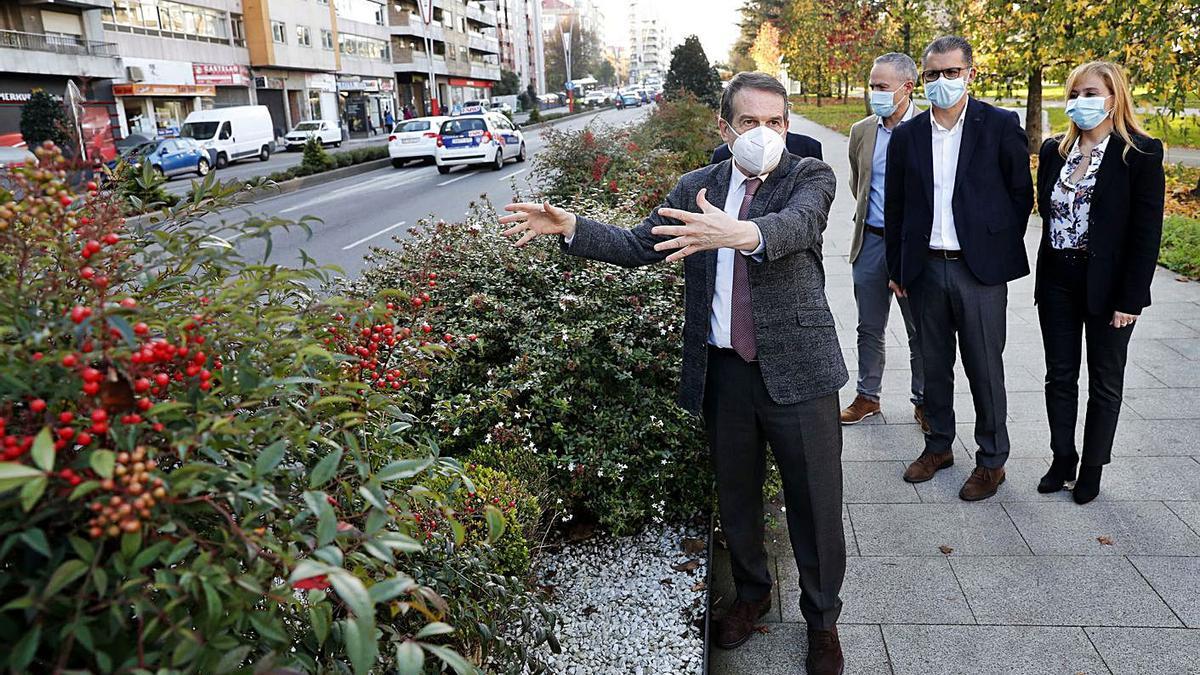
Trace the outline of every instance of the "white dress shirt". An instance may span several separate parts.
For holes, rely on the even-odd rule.
[[[967,106],[965,105],[958,118],[952,127],[948,129],[941,126],[931,110],[930,117],[932,128],[933,217],[929,247],[933,249],[957,251],[961,249],[955,226],[952,203],[955,185],[957,167]]]
[[[717,249],[717,261],[714,292],[711,309],[708,343],[721,348],[731,348],[731,311],[735,250],[728,248]],[[749,177],[730,162],[732,168],[730,181],[723,211],[734,218],[738,218],[745,193],[744,183]],[[743,255],[754,256],[756,260],[761,260],[761,255],[765,247],[760,230],[758,247],[752,252],[741,251]],[[758,177],[765,181],[767,175]]]

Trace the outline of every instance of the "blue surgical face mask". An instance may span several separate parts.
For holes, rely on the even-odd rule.
[[[870,103],[872,111],[881,118],[886,118],[891,116],[898,107],[894,97],[895,92],[889,91],[870,91]]]
[[[931,104],[942,109],[952,108],[962,97],[966,90],[967,85],[965,76],[953,79],[948,79],[943,75],[933,82],[927,82],[924,86],[926,95]]]
[[[1092,130],[1103,122],[1110,112],[1105,107],[1109,97],[1081,97],[1069,100],[1066,105],[1066,114],[1081,130]]]

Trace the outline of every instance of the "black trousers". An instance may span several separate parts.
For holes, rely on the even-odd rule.
[[[1120,329],[1110,326],[1111,315],[1092,315],[1087,312],[1087,260],[1073,260],[1053,250],[1038,262],[1043,268],[1038,309],[1046,361],[1045,395],[1051,438],[1051,448],[1055,459],[1073,464],[1081,460],[1075,442],[1078,401],[1078,384],[1082,354],[1082,343],[1086,335],[1088,379],[1088,397],[1083,439],[1082,466],[1101,466],[1109,463],[1123,395],[1123,381],[1129,341],[1133,330],[1132,324]]]
[[[770,398],[757,362],[746,363],[732,351],[710,348],[704,406],[704,415],[716,477],[721,522],[729,548],[735,585],[739,599],[757,601],[768,595],[772,584],[764,542],[763,486],[766,472],[766,447],[769,443],[782,477],[788,527],[801,587],[800,609],[811,629],[828,629],[836,625],[842,604],[839,595],[846,568],[846,548],[842,523],[842,440],[837,393],[792,405],[779,405]]]
[[[960,350],[975,410],[974,438],[977,448],[976,461],[979,466],[998,469],[1006,463],[1010,450],[1010,443],[1006,424],[1007,400],[1004,379],[1003,354],[1006,341],[1007,284],[986,285],[980,282],[961,260],[930,259],[918,279],[908,287],[910,304],[921,336],[920,344],[925,373],[925,416],[932,432],[926,436],[925,451],[939,454],[951,452],[956,433],[954,405],[955,361]]]

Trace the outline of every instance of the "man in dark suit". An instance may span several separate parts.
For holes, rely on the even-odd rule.
[[[849,379],[824,290],[822,238],[835,188],[834,173],[824,162],[783,153],[782,135],[787,130],[786,91],[776,80],[762,73],[739,73],[723,93],[719,131],[728,143],[736,141],[734,159],[684,174],[660,208],[631,230],[601,223],[547,204],[510,204],[500,223],[515,224],[506,235],[523,234],[518,246],[541,234],[561,235],[565,252],[628,267],[684,259],[685,316],[680,404],[691,412],[704,415],[716,477],[721,519],[730,552],[738,599],[716,626],[716,644],[726,648],[738,647],[753,635],[755,623],[770,609],[771,579],[764,544],[762,488],[765,477],[765,449],[769,442],[782,476],[788,523],[802,591],[800,607],[809,627],[808,673],[836,675],[844,665],[836,628],[846,556],[841,517],[841,435],[838,390]]]
[[[819,160],[823,160],[822,147],[819,141],[806,135],[788,131],[785,136],[786,150],[791,154],[801,158],[811,157]],[[723,143],[714,149],[709,164],[716,164],[731,159],[732,153],[727,143]]]
[[[919,327],[925,374],[925,413],[930,428],[922,455],[907,468],[904,479],[915,483],[931,479],[937,471],[952,465],[955,422],[953,406],[955,350],[957,337],[975,408],[976,467],[959,492],[961,499],[975,501],[991,497],[1005,478],[1004,468],[1009,452],[1003,358],[1006,330],[1007,282],[1030,273],[1023,240],[1033,200],[1027,140],[1016,115],[971,98],[966,90],[974,74],[971,45],[961,37],[948,36],[936,39],[924,50],[922,79],[932,108],[897,128],[888,149],[885,188],[885,230],[890,286],[899,297],[908,296]]]

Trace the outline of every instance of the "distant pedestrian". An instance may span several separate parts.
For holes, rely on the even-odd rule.
[[[1037,182],[1038,209],[1043,221],[1036,276],[1035,293],[1046,359],[1045,392],[1053,463],[1036,488],[1042,493],[1058,492],[1075,477],[1080,458],[1075,442],[1082,341],[1087,342],[1088,396],[1082,447],[1082,462],[1073,491],[1073,501],[1083,505],[1098,496],[1103,466],[1109,463],[1122,399],[1127,350],[1134,324],[1144,308],[1150,305],[1150,289],[1161,242],[1165,191],[1162,142],[1150,137],[1139,124],[1126,78],[1119,65],[1093,61],[1077,67],[1066,80],[1068,128],[1064,135],[1046,140],[1040,150]]]
[[[391,111],[389,110],[385,112],[384,119],[385,126],[386,130],[390,133],[393,128],[395,124],[395,120]]]
[[[919,76],[913,58],[901,53],[889,53],[875,59],[869,78],[872,114],[853,125],[849,141],[850,189],[857,202],[849,260],[852,265],[853,288],[857,309],[857,395],[851,404],[840,413],[841,424],[854,424],[881,412],[880,397],[885,364],[885,333],[893,295],[888,286],[884,207],[888,149],[895,127],[921,113],[911,98]],[[911,401],[914,407],[914,417],[925,433],[929,430],[924,414],[924,378],[918,333],[907,297],[896,297],[907,333],[911,370]]]
[[[408,120],[414,118],[414,111],[411,105],[406,104],[403,109],[403,119]]]
[[[968,95],[975,73],[971,44],[961,37],[947,36],[934,39],[922,54],[924,90],[933,108],[896,127],[888,147],[884,207],[889,285],[899,297],[909,296],[919,335],[924,369],[925,418],[930,428],[921,455],[907,468],[903,478],[910,483],[922,483],[953,464],[956,432],[954,401],[956,351],[960,353],[975,408],[976,467],[959,492],[961,500],[975,501],[992,497],[1005,479],[1005,466],[1010,450],[1003,357],[1006,335],[1007,283],[1030,273],[1024,239],[1034,198],[1027,139],[1015,113],[996,108]]]

